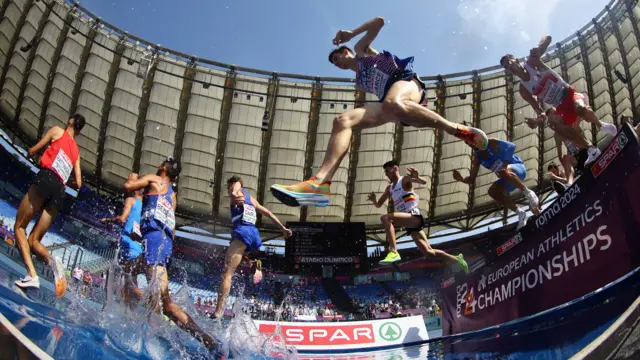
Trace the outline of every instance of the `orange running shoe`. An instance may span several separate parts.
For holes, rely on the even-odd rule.
[[[478,149],[482,150],[486,150],[488,146],[488,138],[486,134],[481,130],[476,128],[470,127],[463,125],[459,124],[455,135],[454,136],[464,141],[468,144]]]
[[[52,263],[53,269],[55,282],[56,292],[57,297],[59,298],[63,297],[66,291],[67,287],[67,281],[65,272],[65,268],[60,259],[54,256],[52,259],[53,265]]]
[[[310,179],[296,184],[286,186],[275,184],[271,186],[271,192],[279,201],[288,206],[309,206],[324,207],[328,206],[331,193],[330,192],[330,182],[326,182],[321,184],[316,183],[315,178]]]

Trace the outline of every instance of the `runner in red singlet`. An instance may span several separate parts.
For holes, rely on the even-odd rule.
[[[506,72],[514,75],[520,78],[519,92],[523,99],[532,106],[537,115],[537,119],[527,119],[528,125],[532,128],[546,124],[564,139],[568,140],[580,148],[588,148],[588,157],[585,166],[596,160],[600,154],[600,150],[587,141],[574,124],[581,118],[597,126],[605,133],[609,135],[614,135],[618,132],[614,125],[600,121],[594,111],[585,102],[585,96],[570,85],[558,74],[544,63],[541,58],[546,51],[552,40],[551,36],[544,36],[536,48],[531,49],[529,57],[522,63],[511,54],[504,55],[500,60],[500,64],[504,67]],[[554,107],[554,116],[548,117],[541,105],[541,103]]]
[[[33,183],[19,205],[14,229],[18,247],[28,272],[24,278],[18,280],[14,283],[21,288],[39,288],[40,282],[31,258],[32,251],[47,264],[53,267],[57,297],[63,297],[67,286],[64,267],[59,258],[50,255],[47,250],[40,242],[57,214],[62,209],[65,193],[65,185],[73,173],[75,181],[75,187],[80,190],[81,184],[80,154],[75,139],[80,133],[85,124],[85,118],[79,114],[75,114],[68,120],[66,130],[56,126],[52,127],[36,145],[28,150],[30,155],[36,154],[50,142],[52,142],[40,159],[40,169]],[[26,228],[32,219],[39,215],[39,219],[27,239]]]

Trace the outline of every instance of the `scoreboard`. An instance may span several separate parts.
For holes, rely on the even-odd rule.
[[[290,222],[286,225],[292,230],[293,236],[285,242],[285,256],[292,264],[316,264],[320,265],[341,264],[358,264],[366,262],[367,255],[365,223],[347,223],[327,222],[323,223],[295,222]]]

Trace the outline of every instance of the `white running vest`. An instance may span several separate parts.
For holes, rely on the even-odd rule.
[[[526,62],[525,61],[524,66],[531,78],[527,81],[521,79],[521,83],[531,94],[536,96],[546,104],[554,106],[559,106],[564,101],[565,91],[569,86],[562,78],[561,76],[551,69],[540,72]]]
[[[394,186],[392,183],[390,190],[392,199],[394,203],[395,211],[400,212],[413,213],[412,210],[416,209],[419,211],[418,207],[419,203],[419,196],[415,192],[411,191],[405,191],[402,186],[402,181],[403,177],[401,176],[398,180]]]

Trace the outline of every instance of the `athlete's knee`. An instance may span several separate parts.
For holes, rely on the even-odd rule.
[[[496,172],[497,177],[503,179],[501,178],[506,178],[512,176],[512,172],[507,168],[504,168]]]
[[[380,221],[384,224],[386,224],[390,222],[389,219],[388,214],[385,214],[380,216]]]
[[[501,187],[498,183],[493,183],[488,190],[488,195],[495,200],[496,199],[503,193],[502,185]]]
[[[333,124],[333,128],[338,130],[347,129],[352,127],[352,122],[349,116],[343,113],[338,115],[334,118]]]
[[[576,114],[577,114],[581,117],[582,117],[586,114],[593,111],[590,106],[587,105],[582,102],[576,102],[575,104],[574,102],[574,107]]]

